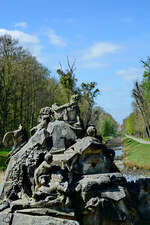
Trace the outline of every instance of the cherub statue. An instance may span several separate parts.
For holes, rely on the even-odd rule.
[[[38,191],[39,188],[46,183],[46,178],[50,177],[51,164],[52,160],[52,155],[49,153],[48,152],[45,156],[45,159],[35,171],[34,175],[35,187],[35,192]]]

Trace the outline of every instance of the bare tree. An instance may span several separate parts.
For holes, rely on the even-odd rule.
[[[143,118],[145,125],[147,137],[150,137],[150,127],[149,118],[148,109],[148,105],[145,99],[144,98],[144,94],[142,89],[139,85],[137,81],[135,84],[135,87],[132,92],[132,96],[133,96],[140,111],[143,117]]]

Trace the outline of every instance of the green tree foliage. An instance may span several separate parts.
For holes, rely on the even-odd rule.
[[[96,126],[98,135],[107,136],[115,136],[117,134],[118,130],[118,125],[117,123],[110,114],[106,113],[102,108],[98,106],[99,107],[95,107],[92,109],[92,113],[90,123],[95,125]]]
[[[104,120],[102,125],[101,132],[102,136],[106,137],[107,136],[115,136],[115,135],[117,132],[117,124],[115,120],[114,122],[114,119],[110,116],[106,115],[105,120]]]
[[[135,113],[131,113],[127,119],[125,121],[125,125],[127,134],[132,135],[134,135],[135,131],[134,126],[135,120],[134,122]]]
[[[131,135],[133,135],[139,137],[147,137],[146,133],[145,124],[143,118],[143,117],[140,111],[136,111],[132,112],[126,119],[125,118],[123,122],[123,126],[122,128],[124,132],[125,133]]]
[[[135,87],[132,92],[132,96],[134,97],[136,104],[140,111],[143,117],[144,123],[145,123],[145,127],[147,135],[147,137],[150,137],[150,130],[149,115],[150,117],[149,110],[149,106],[146,99],[144,93],[144,91],[139,85],[137,81],[135,84]]]
[[[90,123],[92,114],[92,110],[95,103],[95,99],[96,97],[100,92],[98,88],[96,88],[96,82],[84,83],[84,81],[81,85],[80,92],[81,97],[80,100],[80,105],[81,117],[83,121],[84,127],[86,128],[89,123]],[[85,113],[86,111],[86,115]]]
[[[76,79],[74,74],[75,68],[75,62],[71,65],[69,61],[69,58],[67,58],[67,65],[68,67],[64,73],[64,71],[61,65],[61,69],[58,69],[57,72],[60,77],[60,80],[59,81],[61,94],[63,97],[64,103],[66,102],[70,102],[71,96],[77,92],[76,83],[77,80]]]
[[[83,122],[84,128],[86,128],[91,121],[92,110],[95,103],[95,99],[96,97],[99,93],[100,92],[98,88],[96,88],[96,82],[85,83],[83,82],[80,87],[76,87],[76,85],[77,79],[76,79],[74,74],[75,68],[75,62],[71,65],[68,58],[67,59],[67,64],[68,68],[64,71],[62,68],[57,70],[58,75],[59,73],[60,79],[59,83],[60,87],[61,103],[61,104],[70,101],[72,95],[74,94],[78,94],[79,96],[79,105],[81,114],[81,118]]]
[[[12,103],[13,100],[16,100],[15,91],[17,84],[15,77],[18,76],[19,66],[20,62],[20,58],[21,58],[25,57],[25,53],[21,47],[17,46],[17,41],[13,40],[10,36],[4,36],[0,37],[0,88],[0,97],[1,95],[0,104],[0,123],[1,134],[3,134],[4,133],[6,129],[6,125],[12,118],[9,117],[10,111],[13,108]]]

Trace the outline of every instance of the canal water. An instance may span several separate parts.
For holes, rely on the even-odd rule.
[[[115,161],[114,161],[117,167],[119,168],[123,175],[126,179],[128,181],[134,181],[134,182],[139,179],[141,178],[145,178],[147,177],[144,173],[144,172],[138,170],[136,171],[130,169],[130,170],[124,166],[123,161],[123,147],[121,146],[112,148],[115,152]]]

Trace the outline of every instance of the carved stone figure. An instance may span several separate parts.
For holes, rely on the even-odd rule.
[[[61,173],[61,170],[54,171],[52,167],[51,175],[49,178],[45,176],[41,176],[40,185],[40,186],[34,194],[33,198],[37,201],[33,204],[35,207],[39,207],[41,205],[45,207],[62,205],[60,206],[62,206],[70,204],[70,201],[68,196],[66,196],[66,192],[68,191],[68,183],[69,182],[65,181],[62,171]]]
[[[25,129],[21,124],[20,124],[18,129],[14,131],[10,131],[5,134],[3,139],[3,143],[5,147],[9,147],[9,142],[12,141],[13,141],[13,146],[11,151],[8,156],[8,158],[9,158],[18,151],[26,144],[28,139],[26,130]]]
[[[35,171],[34,174],[35,188],[35,192],[39,190],[37,189],[41,188],[39,187],[47,182],[44,180],[48,177],[46,176],[50,177],[50,172],[52,159],[52,155],[49,153],[46,154],[44,159],[45,159]]]
[[[66,171],[61,169],[61,167],[56,165],[52,164],[53,159],[52,161],[53,156],[49,153],[45,154],[45,159],[35,171],[34,175],[35,185],[35,190],[33,196],[37,203],[34,203],[33,206],[38,207],[42,204],[42,206],[48,207],[52,205],[68,205],[70,202],[69,197],[64,194],[68,191],[68,182],[66,179]]]
[[[64,104],[66,105],[58,106],[55,104],[52,105],[52,110],[54,113],[54,118],[57,120],[64,121],[68,123],[73,126],[77,127],[81,127],[80,110],[79,112],[78,101],[78,97],[77,95],[73,95],[71,99],[70,103]]]
[[[47,128],[49,121],[50,123],[50,118],[52,115],[52,111],[50,107],[45,107],[41,109],[39,114],[38,119],[39,124],[31,129],[30,131],[31,137],[36,132],[44,128]]]
[[[93,125],[89,125],[86,131],[88,136],[94,137],[97,138],[102,144],[102,137],[99,135],[98,137],[96,127]]]

